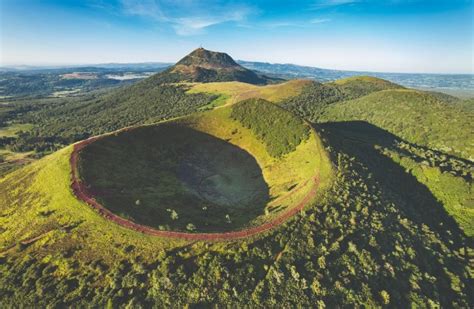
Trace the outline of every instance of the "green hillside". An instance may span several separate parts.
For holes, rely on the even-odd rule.
[[[154,122],[166,119],[187,115],[212,102],[218,96],[206,94],[187,94],[187,86],[153,84],[153,81],[147,79],[130,86],[104,94],[93,94],[79,99],[75,98],[55,101],[42,104],[18,103],[12,105],[17,108],[10,118],[16,119],[20,118],[32,124],[32,129],[19,136],[10,146],[13,151],[26,151],[35,150],[39,152],[55,150],[71,143],[91,136],[108,132],[128,126]]]
[[[325,85],[336,87],[343,95],[345,99],[349,99],[361,97],[369,94],[375,92],[390,89],[400,89],[404,88],[404,87],[382,79],[368,76],[356,76],[354,77],[346,78],[335,81]]]
[[[331,104],[351,99],[359,98],[371,93],[383,90],[392,89],[399,89],[403,87],[384,80],[372,77],[362,76],[358,76],[339,80],[334,82],[326,83],[313,82],[305,87],[300,94],[285,100],[281,103],[284,107],[311,121],[317,121],[327,106]]]
[[[388,134],[390,142],[381,148],[383,153],[405,169],[421,183],[425,185],[443,205],[447,212],[454,218],[468,236],[474,235],[474,218],[473,203],[474,199],[473,182],[474,164],[472,163],[474,142],[474,132],[471,124],[473,116],[472,109],[468,101],[463,102],[450,96],[401,88],[388,82],[373,78],[358,77],[343,80],[328,84],[315,84],[308,86],[298,95],[283,102],[282,106],[314,122],[321,123],[349,123],[355,121],[363,121],[376,126]],[[330,85],[344,85],[350,84],[345,93],[336,90]],[[357,140],[364,143],[371,143],[370,138],[360,133]]]
[[[364,120],[385,129],[410,142],[421,145],[466,159],[474,160],[474,130],[472,130],[472,121],[474,114],[463,106],[455,103],[447,103],[430,94],[414,90],[389,90],[373,93],[369,95],[355,100],[333,105],[327,108],[318,121],[337,121]]]

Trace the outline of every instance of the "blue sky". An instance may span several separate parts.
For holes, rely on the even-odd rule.
[[[160,0],[86,0],[82,1],[60,0],[0,0],[0,65],[23,64],[75,64],[121,62],[174,62],[195,48],[202,46],[208,49],[227,52],[236,59],[282,63],[291,63],[337,69],[401,72],[473,73],[473,0],[386,0],[346,0],[276,1]]]

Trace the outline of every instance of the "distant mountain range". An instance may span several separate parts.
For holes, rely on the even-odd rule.
[[[152,62],[146,62],[142,63],[105,63],[101,64],[67,65],[22,65],[0,66],[0,72],[42,72],[61,71],[68,70],[66,71],[76,70],[85,71],[101,69],[105,70],[134,71],[151,71],[162,70],[172,65],[172,63]]]
[[[408,87],[426,90],[433,90],[446,92],[452,94],[461,95],[474,96],[474,74],[436,74],[414,73],[397,73],[375,72],[334,70],[328,69],[290,64],[277,64],[262,62],[238,61],[238,63],[247,68],[267,74],[277,75],[277,76],[290,79],[299,78],[306,78],[313,79],[324,82],[337,80],[343,78],[363,75],[377,77]]]
[[[253,83],[258,83],[258,76],[254,77],[255,72],[248,72],[250,70],[273,77],[289,79],[301,78],[314,79],[320,81],[332,81],[343,78],[362,75],[378,77],[408,87],[426,90],[440,91],[463,97],[474,97],[474,74],[435,74],[413,73],[395,73],[350,71],[326,69],[314,67],[291,64],[280,64],[237,60],[234,63],[242,68],[250,69],[242,73],[247,77],[236,78],[242,81],[249,80]],[[16,66],[0,67],[0,72],[54,72],[66,70],[68,71],[77,70],[90,72],[96,70],[142,72],[160,72],[172,66],[172,63],[160,62],[145,62],[143,63],[113,63],[70,66]],[[199,69],[200,75],[197,79],[205,79],[203,72],[206,72],[206,68]]]

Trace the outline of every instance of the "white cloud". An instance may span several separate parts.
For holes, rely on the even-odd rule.
[[[362,0],[319,0],[312,6],[315,8],[320,8],[337,6],[344,5],[352,4],[362,2]]]
[[[293,22],[287,21],[271,21],[273,22],[268,22],[260,24],[261,27],[263,27],[271,29],[285,27],[304,27],[304,25],[300,23]]]
[[[309,23],[313,24],[317,24],[329,22],[332,20],[328,18],[315,18],[309,21],[311,22]]]
[[[332,20],[328,18],[315,18],[307,21],[286,21],[284,20],[267,22],[258,24],[259,27],[262,27],[270,29],[279,28],[307,28],[312,26],[310,25],[315,25],[323,23],[329,22]]]
[[[253,9],[247,6],[241,5],[231,5],[217,1],[200,1],[197,4],[196,1],[184,0],[173,1],[171,0],[121,0],[122,9],[125,14],[150,18],[157,22],[170,24],[178,35],[193,35],[201,33],[206,28],[215,25],[227,22],[239,22],[245,20],[247,16],[253,13]]]

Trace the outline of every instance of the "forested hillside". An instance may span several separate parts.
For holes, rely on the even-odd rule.
[[[311,121],[317,121],[322,113],[329,104],[362,97],[373,92],[390,89],[399,89],[404,87],[386,81],[371,77],[359,76],[326,83],[312,82],[305,87],[301,93],[295,96],[281,102],[282,106],[295,112],[307,119]]]
[[[425,92],[402,88],[396,85],[373,78],[357,77],[326,84],[309,84],[299,95],[282,102],[282,106],[315,123],[335,123],[341,126],[347,126],[344,132],[355,128],[352,123],[362,122],[380,129],[381,136],[385,138],[375,144],[383,154],[398,164],[421,183],[428,187],[450,215],[454,217],[466,234],[470,236],[474,235],[474,211],[473,206],[474,196],[473,183],[474,165],[472,161],[474,157],[474,130],[471,123],[474,116],[470,100],[463,101],[444,94]],[[373,138],[359,131],[356,139],[361,143],[373,143]]]
[[[196,111],[216,98],[217,96],[202,94],[186,94],[187,87],[174,85],[150,85],[149,81],[145,80],[134,85],[105,94],[94,95],[85,99],[63,99],[54,104],[49,104],[40,108],[34,104],[15,105],[19,107],[11,117],[18,117],[20,112],[22,121],[33,124],[33,129],[20,135],[18,139],[10,142],[8,147],[16,151],[26,151],[30,150],[43,151],[50,151],[90,136],[104,133],[128,126],[159,121],[188,114]],[[6,118],[10,117],[7,113]]]
[[[453,102],[446,102],[436,96],[414,90],[388,90],[368,95],[356,100],[330,106],[319,119],[319,121],[339,121],[364,120],[389,131],[410,142],[437,150],[466,159],[474,160],[474,131],[472,127],[472,121],[474,117],[474,113],[460,104]]]

